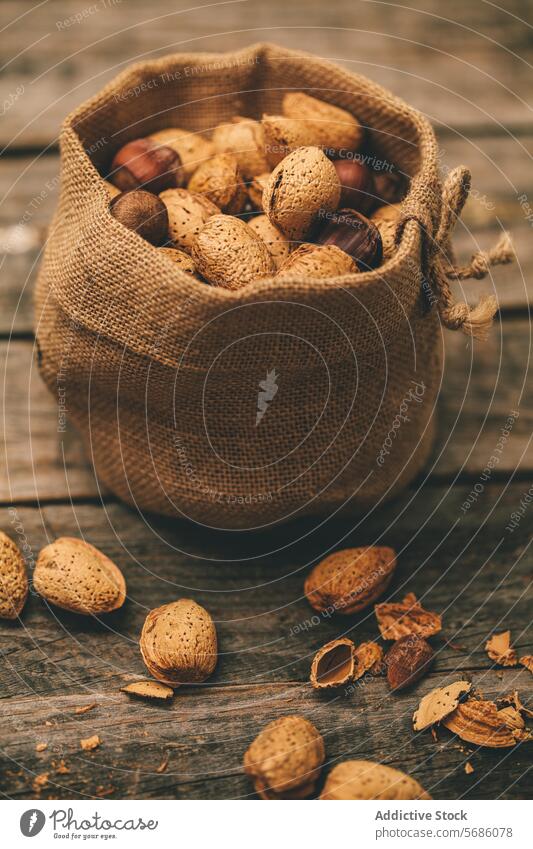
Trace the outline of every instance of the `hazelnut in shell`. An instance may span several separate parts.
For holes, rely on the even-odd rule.
[[[180,187],[185,179],[181,159],[178,153],[170,147],[160,144],[149,138],[141,138],[130,141],[117,151],[113,159],[108,180],[122,191],[128,191],[139,187],[157,194],[167,188]]]
[[[382,258],[382,242],[380,232],[375,224],[360,213],[352,209],[341,209],[336,212],[330,213],[325,224],[319,231],[316,237],[316,243],[324,245],[334,245],[341,249],[352,257],[360,271],[367,271],[380,265]]]
[[[135,231],[143,238],[155,246],[161,245],[168,240],[168,216],[166,206],[156,195],[141,189],[120,193],[110,201],[110,212],[119,222],[129,229]]]

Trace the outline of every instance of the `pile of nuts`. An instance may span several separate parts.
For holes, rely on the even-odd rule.
[[[181,270],[210,285],[236,290],[259,279],[272,278],[281,281],[291,277],[324,278],[374,269],[393,255],[403,186],[397,172],[372,170],[364,161],[376,162],[376,157],[360,154],[364,139],[363,127],[351,113],[301,92],[289,92],[282,98],[282,115],[264,115],[261,121],[238,116],[214,129],[209,140],[199,134],[176,128],[161,130],[148,137],[131,140],[116,152],[107,175],[111,215],[165,253]]]
[[[411,592],[400,602],[375,604],[375,614],[382,639],[393,643],[387,653],[373,640],[357,645],[346,636],[328,642],[316,654],[311,664],[310,683],[315,690],[347,687],[365,675],[386,677],[393,694],[411,687],[427,673],[435,657],[428,639],[441,631],[441,616],[425,609]],[[217,631],[210,613],[192,599],[177,599],[148,612],[140,636],[140,652],[151,679],[131,682],[121,688],[127,695],[153,701],[168,701],[180,685],[203,683],[214,671],[218,660]],[[76,614],[97,616],[118,610],[126,600],[126,583],[120,569],[99,550],[81,539],[62,537],[40,550],[33,576],[33,587],[46,602]],[[244,753],[244,768],[261,799],[303,799],[316,794],[326,755],[323,737],[314,725],[301,715],[288,715],[269,722]],[[532,738],[523,718],[533,716],[521,703],[516,691],[495,703],[471,692],[472,682],[461,680],[431,691],[423,698],[412,719],[415,733],[441,724],[466,742],[493,748],[511,747]],[[367,609],[387,590],[396,566],[396,554],[392,548],[373,546],[336,551],[317,564],[306,577],[304,591],[310,606],[323,615],[349,615]],[[415,778],[385,765],[362,760],[351,760],[336,764],[327,777],[319,799],[431,799]],[[0,617],[18,619],[26,601],[29,584],[25,561],[15,542],[0,531]],[[486,645],[487,656],[503,667],[520,664],[533,671],[533,657],[518,657],[508,632],[491,636]],[[89,752],[102,744],[97,735],[79,742]]]

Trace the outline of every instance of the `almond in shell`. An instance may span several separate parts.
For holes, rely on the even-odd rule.
[[[188,186],[189,191],[202,196],[214,203],[222,212],[233,215],[240,213],[244,208],[247,197],[246,191],[236,157],[228,152],[216,155],[199,166],[189,181]]]
[[[149,138],[161,145],[167,146],[175,150],[181,158],[182,168],[186,179],[190,179],[195,170],[205,161],[213,155],[214,149],[212,142],[206,139],[200,134],[177,128],[168,128],[153,133]]]
[[[214,286],[236,290],[256,280],[275,275],[275,263],[263,240],[243,221],[235,217],[224,215],[218,215],[210,218],[195,240],[192,250],[192,255],[197,269],[204,278]]]
[[[168,231],[175,247],[190,253],[195,240],[198,234],[212,216],[220,214],[220,209],[206,197],[192,193],[184,189],[169,189],[159,195],[166,208],[168,215]]]
[[[98,549],[81,539],[66,537],[62,537],[42,549],[38,557],[33,577],[34,588],[48,602],[71,612],[88,615],[97,615],[113,611],[121,607],[126,597],[126,584],[120,569]]]
[[[313,279],[336,277],[348,274],[358,273],[358,269],[353,259],[339,247],[332,245],[320,245],[304,243],[291,253],[280,266],[276,277],[277,281],[297,276],[303,276]]]
[[[305,581],[304,590],[307,598],[312,607],[319,612],[338,612],[342,614],[353,614],[366,608],[384,592],[392,577],[396,564],[396,555],[392,548],[371,546],[341,550],[330,555],[313,568]]]
[[[175,688],[183,684],[199,683],[207,679],[215,669],[217,658],[217,637],[215,625],[208,611],[191,599],[181,599],[151,610],[145,621],[140,638],[140,648],[144,663],[152,676],[163,683]]]
[[[275,265],[278,269],[289,256],[291,249],[291,244],[281,231],[272,224],[266,215],[258,215],[251,218],[248,223],[251,228],[263,241],[272,257]]]
[[[428,800],[432,798],[415,779],[401,771],[385,765],[364,760],[351,760],[340,763],[332,769],[328,776],[323,790],[320,797],[321,800]]]
[[[21,552],[18,547],[8,535],[0,530],[0,618],[9,619],[17,619],[22,611],[28,595],[28,581],[26,565]]]
[[[277,227],[292,241],[299,241],[309,234],[319,216],[337,209],[340,198],[341,188],[335,167],[319,148],[307,146],[297,149],[282,160],[273,171],[263,192],[263,208],[272,223]]]
[[[230,153],[234,155],[238,163],[239,168],[245,180],[250,180],[268,170],[269,166],[264,150],[265,145],[263,128],[259,122],[252,119],[239,116],[235,116],[230,123],[219,125],[213,132],[212,139],[215,150],[219,153]]]
[[[297,799],[306,798],[313,794],[325,757],[325,749],[322,737],[313,724],[300,715],[282,717],[269,723],[252,743],[244,755],[244,770],[253,780],[256,792],[263,799]]]

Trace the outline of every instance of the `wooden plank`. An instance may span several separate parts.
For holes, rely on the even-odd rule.
[[[531,344],[531,329],[528,321],[514,320],[496,326],[487,342],[473,342],[461,333],[443,332],[446,351],[444,379],[439,399],[437,446],[426,473],[448,478],[461,473],[479,477],[496,450],[498,455],[490,477],[508,476],[518,470],[524,474],[532,469],[531,434],[533,430],[533,413],[525,401],[531,396],[531,373],[528,354]],[[45,388],[32,361],[34,343],[27,341],[0,342],[0,374],[5,375],[4,430],[7,449],[0,459],[0,501],[70,498],[93,498],[98,496],[98,490],[87,465],[78,437],[70,427],[64,434],[58,427],[56,401]],[[497,451],[509,415],[514,418],[508,433]]]
[[[252,788],[241,772],[242,753],[265,723],[286,713],[303,713],[325,734],[328,764],[351,756],[383,760],[415,774],[436,798],[526,797],[526,750],[482,750],[460,744],[445,730],[436,745],[429,734],[412,735],[409,719],[423,693],[466,674],[490,698],[517,688],[525,701],[533,699],[533,678],[525,669],[494,670],[482,647],[490,633],[509,627],[520,653],[531,653],[533,634],[526,627],[531,600],[532,555],[526,519],[512,532],[505,529],[523,494],[523,485],[490,485],[466,514],[460,510],[470,488],[423,487],[359,523],[330,521],[317,532],[310,521],[279,528],[274,549],[271,533],[222,535],[184,523],[156,520],[151,526],[117,503],[108,507],[52,505],[41,510],[23,508],[1,515],[1,527],[31,547],[34,556],[49,537],[79,533],[100,547],[122,567],[129,586],[125,608],[99,622],[48,608],[32,593],[20,624],[2,622],[1,715],[0,748],[4,765],[0,791],[12,797],[35,796],[32,784],[36,774],[49,773],[42,797],[81,798],[109,792],[118,798],[234,798],[249,795]],[[437,654],[433,673],[409,692],[392,698],[383,679],[370,678],[350,693],[316,694],[306,682],[312,654],[323,642],[346,632],[357,642],[378,636],[372,611],[353,617],[314,619],[301,591],[306,569],[330,548],[379,542],[395,546],[399,553],[399,565],[387,598],[413,589],[428,607],[443,613],[443,638],[433,639]],[[205,686],[181,688],[170,706],[131,701],[117,690],[125,683],[145,676],[136,641],[148,608],[185,594],[210,608],[219,632],[220,656],[216,673]],[[78,740],[97,733],[103,742],[95,753],[81,753]],[[78,716],[74,709],[96,702],[95,710]],[[61,775],[52,767],[64,759],[70,773]],[[155,771],[168,752],[170,762],[164,774]],[[473,777],[463,774],[466,759],[476,767]],[[48,750],[36,753],[37,742],[47,742]]]
[[[3,394],[2,436],[6,447],[0,458],[0,501],[7,502],[29,499],[85,498],[98,496],[98,488],[91,473],[78,436],[69,424],[59,423],[56,401],[47,390],[38,373],[34,358],[34,342],[0,342],[0,372],[4,389]]]
[[[268,4],[229,3],[219,5],[214,17],[206,6],[192,8],[182,1],[171,8],[162,0],[152,2],[148,19],[145,5],[139,0],[129,0],[127,15],[119,2],[87,7],[85,15],[77,0],[52,0],[44,5],[34,5],[27,0],[10,0],[2,5],[8,25],[4,50],[8,64],[4,73],[8,104],[0,131],[1,144],[44,146],[56,139],[62,117],[97,90],[131,62],[172,52],[224,51],[241,48],[255,41],[271,40],[288,47],[303,49],[332,60],[380,82],[445,126],[502,128],[510,124],[529,126],[528,107],[532,48],[526,37],[522,2],[514,0],[501,9],[492,4],[466,4],[460,0],[449,0],[444,11],[438,0],[418,0],[409,6],[348,0],[340,0],[330,9],[318,0],[291,3],[275,0]],[[272,27],[272,21],[283,22],[283,26]]]

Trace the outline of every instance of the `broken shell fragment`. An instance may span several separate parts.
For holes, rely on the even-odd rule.
[[[312,662],[310,679],[312,686],[316,689],[327,689],[344,685],[352,680],[356,671],[355,648],[353,641],[348,638],[341,638],[329,642],[317,652]]]

